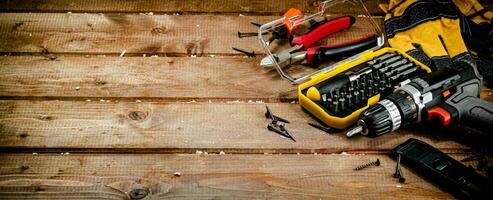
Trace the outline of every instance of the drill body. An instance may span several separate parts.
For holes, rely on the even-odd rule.
[[[388,133],[406,125],[418,123],[422,121],[435,121],[444,126],[466,126],[475,128],[484,131],[492,130],[493,126],[493,104],[479,98],[480,91],[482,86],[482,78],[479,74],[474,63],[466,61],[462,61],[456,65],[454,69],[446,68],[440,69],[420,77],[402,82],[400,87],[384,99],[361,114],[358,121],[358,126],[347,133],[348,137],[360,133],[369,137],[376,137]]]

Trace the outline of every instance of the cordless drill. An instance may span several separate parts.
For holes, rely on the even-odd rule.
[[[376,137],[393,131],[404,126],[421,122],[421,121],[436,122],[443,126],[450,126],[454,125],[472,127],[480,129],[484,132],[493,130],[493,104],[479,98],[480,90],[482,86],[482,78],[477,71],[476,64],[467,60],[457,62],[453,69],[449,68],[444,68],[416,78],[412,80],[408,80],[401,83],[399,88],[372,107],[362,112],[358,119],[357,126],[346,133],[348,137],[361,133],[363,135],[369,137]]]

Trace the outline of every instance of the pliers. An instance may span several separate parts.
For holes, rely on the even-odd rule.
[[[282,67],[302,61],[304,62],[302,64],[317,66],[322,63],[334,58],[346,57],[351,56],[369,49],[378,45],[378,39],[377,35],[372,34],[352,41],[328,46],[321,46],[311,47],[321,39],[329,35],[346,29],[352,26],[356,20],[353,16],[343,16],[328,21],[314,29],[308,33],[292,39],[290,43],[292,47],[273,55],[273,57],[267,56],[261,60],[261,66],[266,67],[272,67],[276,65],[273,59]]]

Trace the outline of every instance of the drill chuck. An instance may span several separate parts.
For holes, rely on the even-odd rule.
[[[361,134],[368,137],[376,137],[381,135],[392,131],[400,127],[401,123],[401,116],[397,107],[394,103],[386,99],[384,99],[372,108],[368,109],[361,114],[358,121],[358,125],[362,126],[362,130]]]
[[[413,96],[405,90],[399,89],[372,107],[361,113],[358,122],[358,126],[347,134],[349,137],[359,132],[363,135],[369,137],[376,137],[393,131],[401,127],[411,123],[417,122],[418,110],[418,106],[415,102]]]

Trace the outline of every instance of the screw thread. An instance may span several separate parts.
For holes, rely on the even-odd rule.
[[[357,171],[361,170],[370,166],[379,166],[380,164],[380,162],[378,158],[377,160],[363,165],[357,166],[359,167],[354,168],[355,171]]]

